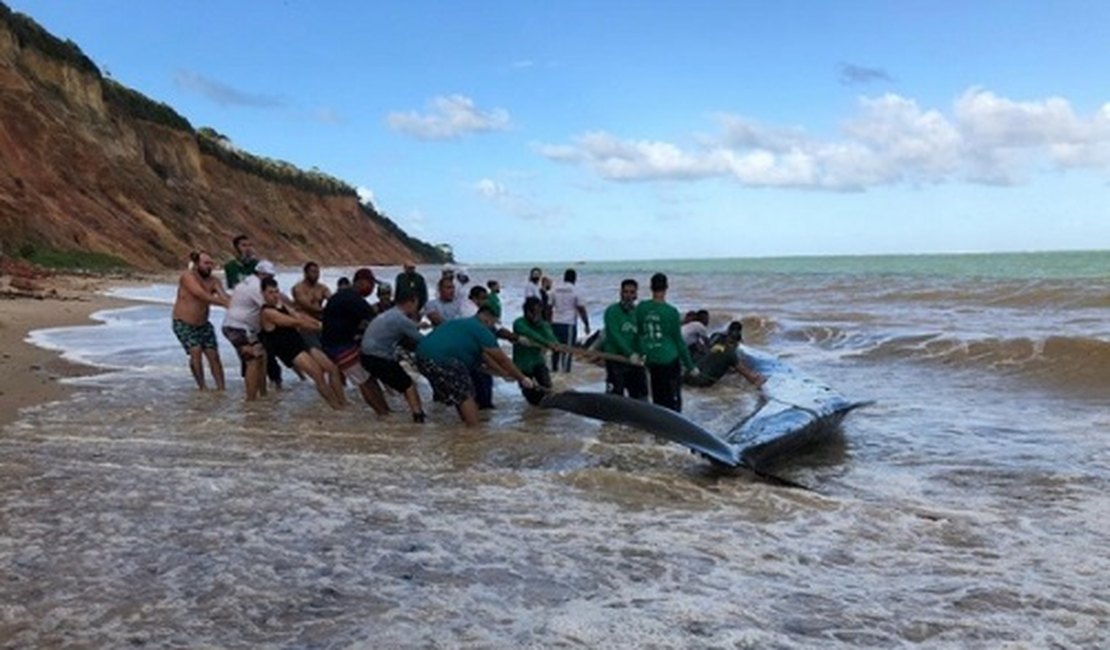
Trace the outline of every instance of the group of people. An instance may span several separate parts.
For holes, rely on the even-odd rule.
[[[431,297],[426,280],[409,262],[391,285],[378,281],[371,269],[362,268],[333,292],[320,281],[320,267],[311,261],[303,266],[304,275],[287,296],[278,285],[274,264],[258,258],[248,237],[241,236],[232,241],[237,255],[224,266],[227,290],[214,274],[215,262],[206,251],[193,252],[189,269],[180,276],[173,312],[173,330],[188,355],[189,366],[199,390],[205,389],[204,359],[219,390],[226,385],[209,311],[212,304],[227,308],[221,330],[238,355],[248,401],[267,393],[267,384],[282,386],[280,363],[313,382],[322,399],[335,409],[347,406],[345,386],[353,383],[366,403],[380,416],[389,413],[383,385],[404,396],[414,422],[426,421],[420,392],[402,362],[409,362],[431,385],[434,399],[455,407],[464,424],[477,425],[480,410],[493,408],[493,376],[516,380],[526,401],[537,405],[552,387],[551,372],[570,372],[574,355],[605,362],[607,391],[641,400],[650,396],[655,404],[681,412],[681,384],[708,385],[733,368],[757,385],[762,379],[739,364],[735,350],[740,341],[739,322],[711,340],[707,333],[708,313],[687,315],[685,328],[677,310],[666,302],[667,277],[659,272],[651,278],[651,299],[638,302],[638,283],[631,279],[621,282],[619,300],[605,310],[604,334],[591,347],[576,346],[578,320],[588,336],[591,331],[587,309],[576,288],[577,272],[569,268],[557,288],[537,268],[531,269],[523,294],[523,309],[509,329],[502,327],[501,285],[495,280],[471,286],[465,273],[446,266]],[[512,356],[503,352],[498,339],[512,342]],[[367,301],[377,287],[376,304]]]

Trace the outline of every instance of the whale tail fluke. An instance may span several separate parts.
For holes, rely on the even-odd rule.
[[[695,423],[678,413],[647,402],[612,394],[565,391],[549,395],[540,403],[542,407],[563,410],[594,419],[632,426],[685,446],[716,462],[736,468],[741,462],[738,450],[720,437]]]

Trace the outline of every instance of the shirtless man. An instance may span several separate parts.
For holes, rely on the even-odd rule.
[[[209,311],[212,304],[228,306],[228,295],[217,277],[212,276],[214,261],[207,252],[200,251],[191,253],[191,268],[180,275],[177,293],[172,312],[173,331],[189,356],[189,366],[199,390],[205,390],[203,358],[207,358],[217,390],[225,390],[224,371],[218,353],[217,341],[214,329],[209,320]]]
[[[292,297],[297,310],[317,320],[322,320],[323,314],[323,304],[331,295],[330,289],[324,284],[319,282],[320,269],[318,264],[310,261],[303,266],[304,278],[292,288]],[[314,332],[302,332],[302,336],[306,344],[311,348],[322,349],[318,333]]]

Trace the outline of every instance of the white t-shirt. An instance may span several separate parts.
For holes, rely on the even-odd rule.
[[[424,309],[424,314],[429,315],[433,313],[437,313],[445,320],[453,320],[463,317],[463,302],[470,302],[457,299],[449,302],[445,302],[435,297],[435,299],[429,300]]]
[[[707,341],[709,336],[708,328],[701,321],[692,321],[681,326],[681,333],[686,345],[691,346],[696,344],[700,341]]]
[[[579,316],[578,309],[582,304],[577,294],[574,284],[564,282],[550,292],[552,304],[552,322],[558,324],[575,325]]]
[[[258,276],[253,274],[240,281],[232,291],[223,322],[223,326],[245,330],[256,335],[260,329],[260,311],[265,302],[263,298],[260,283]]]
[[[532,297],[540,298],[540,286],[538,282],[537,283],[527,282],[524,289],[524,298],[526,299]]]

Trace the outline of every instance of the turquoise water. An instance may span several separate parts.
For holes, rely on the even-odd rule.
[[[1007,279],[1110,278],[1110,251],[1057,251],[1051,252],[851,256],[821,256],[611,261],[603,262],[550,262],[538,265],[548,269],[576,268],[590,271],[644,273],[654,272],[712,274],[805,274],[942,276],[969,278],[977,277]],[[528,268],[533,264],[519,263],[493,268]]]

